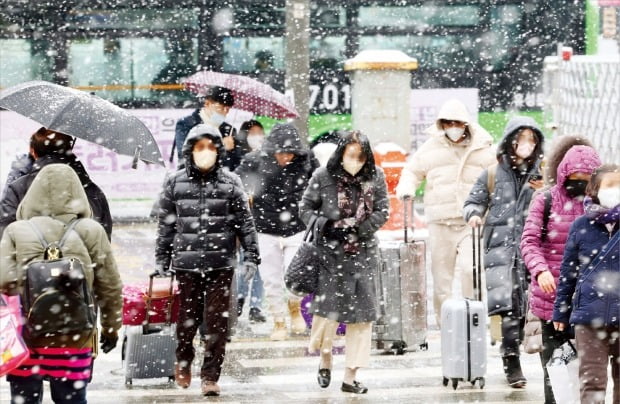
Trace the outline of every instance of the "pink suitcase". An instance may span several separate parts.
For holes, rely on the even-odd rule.
[[[122,292],[123,298],[123,310],[122,321],[123,325],[142,325],[146,324],[146,305],[149,298],[148,292],[149,288],[148,284],[139,284],[135,285],[125,285]],[[166,310],[170,300],[170,281],[165,284],[157,283],[153,284],[153,293],[152,291],[149,323],[156,324],[166,322]],[[173,301],[172,299],[172,312],[170,321],[174,324],[177,320],[179,308],[179,293],[176,282],[172,288]]]

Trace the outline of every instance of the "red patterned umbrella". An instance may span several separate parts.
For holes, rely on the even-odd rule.
[[[208,87],[213,86],[225,87],[231,90],[234,96],[234,108],[249,111],[257,115],[267,116],[279,119],[288,118],[294,118],[299,116],[291,100],[283,94],[277,91],[270,86],[249,77],[238,75],[214,72],[212,71],[201,71],[181,80],[185,85],[187,89],[195,93],[204,95]]]

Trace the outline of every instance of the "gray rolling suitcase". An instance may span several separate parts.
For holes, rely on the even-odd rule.
[[[408,350],[427,350],[427,300],[426,277],[426,243],[422,240],[408,240],[407,199],[404,203],[404,242],[398,241],[385,241],[380,244],[380,264],[375,277],[375,282],[379,304],[379,318],[373,325],[373,339],[378,349],[388,349],[393,351],[397,354],[403,354]],[[410,207],[413,213],[413,200]]]
[[[472,228],[474,264],[474,292],[477,300],[467,299],[449,299],[444,302],[441,309],[441,348],[443,385],[447,386],[451,380],[452,386],[456,390],[459,381],[469,382],[473,385],[478,381],[480,388],[484,388],[487,360],[486,328],[487,311],[486,304],[482,302],[481,281],[481,244],[479,227],[477,232]]]
[[[170,300],[167,306],[166,323],[155,324],[149,323],[150,300],[146,299],[146,321],[145,325],[125,326],[125,333],[122,350],[122,358],[124,362],[126,384],[132,384],[132,379],[158,378],[167,377],[170,381],[174,381],[174,366],[176,359],[175,353],[177,344],[176,333],[176,324],[171,323],[172,309],[172,304],[174,297],[173,290],[174,274],[170,278]],[[156,274],[150,275],[148,296],[152,296],[153,280]]]

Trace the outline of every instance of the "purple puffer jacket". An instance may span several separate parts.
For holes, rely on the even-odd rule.
[[[568,150],[557,169],[557,184],[550,189],[552,199],[551,212],[548,224],[547,238],[546,242],[541,242],[541,230],[543,221],[544,203],[543,192],[536,195],[531,204],[528,216],[525,223],[521,241],[521,252],[526,266],[531,273],[530,306],[533,314],[546,321],[551,320],[553,312],[556,295],[555,291],[549,294],[542,291],[537,281],[537,276],[545,270],[549,269],[553,275],[557,285],[560,273],[560,267],[570,226],[575,219],[584,213],[582,202],[568,196],[563,186],[568,176],[577,172],[591,173],[602,164],[594,148],[586,146],[574,146]]]

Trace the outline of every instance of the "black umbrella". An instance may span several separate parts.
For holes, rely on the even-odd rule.
[[[134,157],[134,169],[138,159],[151,163],[164,165],[159,148],[151,132],[138,118],[109,102],[89,93],[43,81],[29,81],[8,88],[0,92],[0,107],[10,110],[29,118],[52,130],[89,141],[107,148],[117,153]]]

